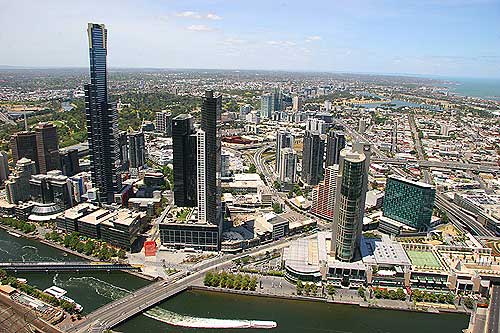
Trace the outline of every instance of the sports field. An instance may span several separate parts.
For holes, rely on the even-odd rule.
[[[436,268],[436,269],[441,267],[438,260],[432,252],[417,251],[413,250],[409,250],[407,251],[406,251],[413,265],[421,267]]]

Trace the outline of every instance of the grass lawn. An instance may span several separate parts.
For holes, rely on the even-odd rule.
[[[441,267],[438,260],[432,252],[428,252],[409,250],[407,253],[413,265],[423,267],[436,268],[436,269]]]

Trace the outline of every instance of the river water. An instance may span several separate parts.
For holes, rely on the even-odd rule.
[[[386,310],[364,309],[357,306],[352,306],[287,300],[196,291],[188,291],[162,303],[146,316],[142,315],[135,317],[115,328],[116,331],[127,333],[144,332],[158,333],[169,332],[242,332],[246,329],[229,329],[219,330],[184,328],[170,325],[160,320],[172,322],[186,320],[201,322],[205,321],[210,322],[210,318],[275,321],[278,327],[269,332],[309,332],[392,333],[403,332],[408,333],[427,332],[456,333],[467,327],[468,316],[457,314],[428,314]],[[55,284],[67,290],[67,296],[84,306],[84,313],[88,313],[101,306],[149,283],[149,282],[126,273],[99,273],[24,273],[17,275],[27,279],[29,283],[43,289]],[[31,240],[14,237],[0,229],[0,261],[56,261],[79,260],[76,257]],[[265,330],[251,329],[256,332]]]

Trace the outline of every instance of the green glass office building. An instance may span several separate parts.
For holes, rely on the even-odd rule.
[[[410,181],[399,177],[389,177],[387,181],[384,199],[383,210],[383,215],[387,217],[419,230],[426,230],[429,228],[435,199],[435,187],[426,183]]]

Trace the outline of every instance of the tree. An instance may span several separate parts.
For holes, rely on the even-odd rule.
[[[251,164],[248,169],[248,173],[256,173],[256,168],[255,164]]]
[[[333,284],[328,284],[326,288],[327,290],[328,295],[332,296],[336,293],[336,289]]]
[[[304,287],[304,286],[301,280],[297,280],[296,285],[297,294],[300,295],[302,294]]]
[[[272,208],[274,212],[274,213],[279,214],[283,212],[283,210],[280,204],[281,203],[276,202],[272,204]]]
[[[278,180],[275,180],[273,184],[273,185],[276,190],[280,190],[282,185]]]

